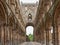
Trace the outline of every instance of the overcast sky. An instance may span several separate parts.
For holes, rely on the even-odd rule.
[[[40,0],[20,0],[20,3],[22,1],[24,3],[35,3]]]

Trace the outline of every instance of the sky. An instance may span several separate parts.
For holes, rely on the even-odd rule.
[[[20,3],[22,1],[24,3],[37,3],[35,2],[40,0],[20,0]]]
[[[33,34],[33,32],[34,28],[32,26],[28,26],[26,29],[26,35]]]

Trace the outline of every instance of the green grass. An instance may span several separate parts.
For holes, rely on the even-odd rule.
[[[33,41],[33,35],[31,34],[29,34],[28,37],[30,40],[31,41]]]

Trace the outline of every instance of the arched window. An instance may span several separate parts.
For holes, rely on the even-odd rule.
[[[26,35],[32,34],[33,36],[34,27],[32,26],[27,26],[26,29]]]
[[[51,33],[53,33],[53,27],[51,27]]]
[[[32,15],[30,13],[28,16],[28,20],[31,21],[32,19]]]

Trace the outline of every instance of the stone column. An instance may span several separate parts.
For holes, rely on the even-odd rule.
[[[8,30],[9,36],[8,35],[9,40],[9,44],[12,45],[12,30],[10,25],[9,27],[9,32]]]
[[[44,31],[44,44],[46,45],[46,31]]]
[[[13,35],[12,26],[10,27],[11,29],[11,45],[13,45]]]
[[[59,38],[59,43],[60,41],[60,24],[58,27],[58,31],[59,35],[58,34]],[[60,45],[60,43],[58,44]]]
[[[1,43],[1,25],[0,27],[0,45]]]
[[[46,29],[46,45],[49,45],[49,29]]]
[[[50,29],[49,32],[49,45],[52,45],[52,33]]]
[[[58,29],[57,20],[56,16],[55,18],[53,14],[52,26],[53,26],[53,45],[59,45],[58,36]]]
[[[10,34],[9,30],[9,26],[5,25],[5,45],[8,45],[10,41],[10,39],[9,32]]]
[[[40,35],[40,44],[41,42],[41,30],[40,33],[39,37]]]
[[[41,33],[41,44],[43,45],[44,43],[44,30],[42,28]]]
[[[53,45],[59,45],[58,36],[58,26],[54,24],[53,29]]]
[[[4,26],[1,26],[1,31],[2,29],[1,36],[1,41],[2,45],[5,45],[5,33]]]

